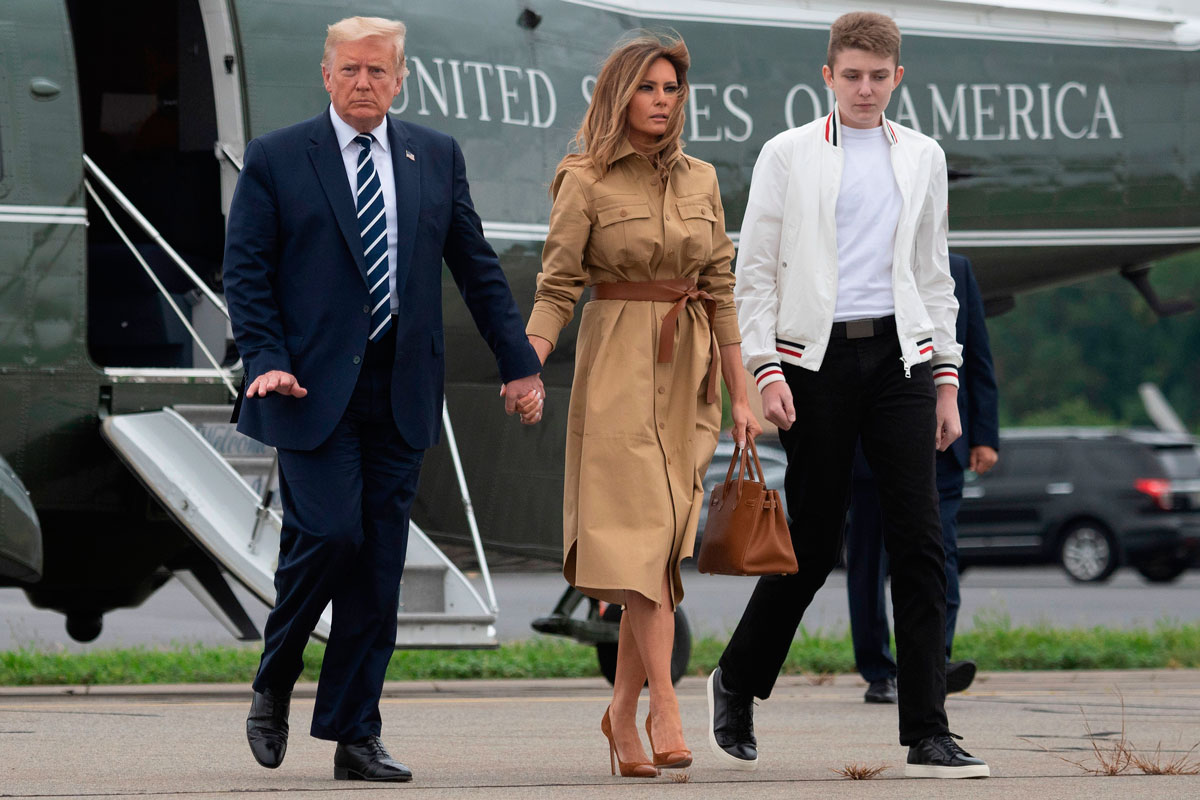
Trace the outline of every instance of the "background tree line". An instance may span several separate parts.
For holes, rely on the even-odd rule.
[[[987,320],[1000,391],[1001,426],[1090,425],[1151,425],[1136,389],[1144,381],[1156,382],[1187,426],[1200,433],[1200,310],[1160,320],[1128,281],[1112,274],[1069,286],[1018,296],[1015,310]],[[1151,274],[1154,287],[1165,300],[1186,296],[1200,303],[1200,251],[1161,261]]]

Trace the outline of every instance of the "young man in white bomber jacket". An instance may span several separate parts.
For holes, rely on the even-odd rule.
[[[944,632],[946,580],[935,477],[935,449],[944,450],[961,434],[956,399],[961,350],[955,339],[956,303],[947,252],[947,181],[945,155],[935,140],[885,119],[884,109],[902,77],[899,31],[890,17],[852,12],[833,23],[824,78],[838,101],[829,116],[776,136],[763,147],[754,171],[740,240],[735,291],[745,364],[755,376],[767,418],[777,425],[788,459],[785,488],[799,573],[761,578],[708,686],[711,749],[720,761],[731,768],[755,769],[758,762],[752,719],[753,697],[768,698],[804,611],[840,556],[855,445],[859,439],[879,483],[885,541],[891,564],[898,665],[900,743],[909,747],[905,774],[911,777],[987,777],[990,769],[956,745],[945,715]]]

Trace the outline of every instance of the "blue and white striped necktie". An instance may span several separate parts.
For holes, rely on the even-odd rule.
[[[366,261],[371,306],[369,340],[378,341],[391,325],[391,317],[388,256],[387,225],[382,185],[371,154],[372,137],[367,134],[360,134],[353,140],[361,146],[357,164],[357,176],[358,186],[356,199],[357,213]]]

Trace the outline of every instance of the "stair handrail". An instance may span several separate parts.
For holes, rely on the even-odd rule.
[[[442,414],[444,431],[459,485],[463,504],[488,598],[489,605],[493,614],[498,614],[499,610],[497,598],[484,551],[480,534],[453,429],[447,402],[444,397]]]
[[[240,173],[243,169],[243,162],[236,154],[226,142],[219,142],[215,145],[218,158],[223,158],[233,166],[236,172]]]
[[[147,220],[127,197],[95,163],[85,152],[83,159],[86,172],[96,179],[137,225],[178,265],[200,292],[204,294],[228,320],[230,316],[224,301],[212,290],[174,249],[170,246],[154,226]],[[92,191],[93,199],[98,196]]]
[[[247,549],[253,553],[257,553],[257,543],[262,525],[270,515],[271,507],[273,503],[279,463],[278,449],[274,449],[271,465],[265,477],[255,514],[255,519]]]
[[[86,191],[100,209],[108,222],[137,261],[189,333],[194,343],[199,346],[203,354],[216,371],[233,398],[238,397],[238,391],[231,379],[231,373],[221,366],[170,293],[143,257],[125,231],[116,220],[108,206],[102,199],[89,180],[85,178],[83,183]],[[227,312],[222,305],[221,309],[228,316]]]

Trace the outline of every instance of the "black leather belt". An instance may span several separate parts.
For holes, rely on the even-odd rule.
[[[851,320],[833,323],[831,334],[831,338],[857,339],[873,337],[888,334],[894,334],[896,329],[895,316],[890,315],[885,317]]]

